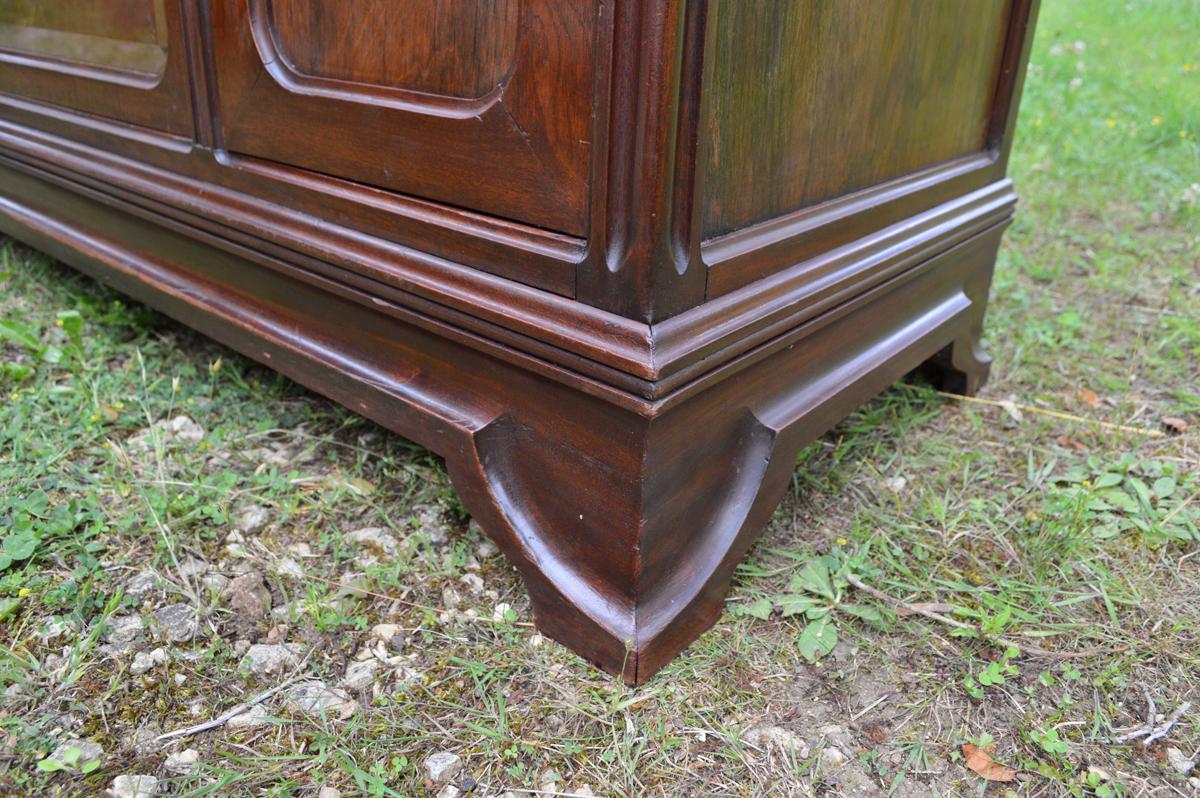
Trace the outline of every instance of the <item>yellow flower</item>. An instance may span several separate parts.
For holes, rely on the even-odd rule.
[[[1189,63],[1185,63],[1183,66],[1184,72],[1191,72],[1195,68],[1193,64]]]
[[[1152,125],[1157,126],[1161,124],[1163,120],[1162,116],[1157,115],[1152,118],[1151,123]]]
[[[1116,124],[1117,124],[1117,120],[1113,118],[1108,118],[1105,123],[1108,128],[1111,129],[1115,128]]]
[[[836,539],[837,545],[841,546],[845,546],[849,542],[844,538],[840,537]]]
[[[20,588],[18,592],[18,597],[24,598],[32,593],[31,589],[27,588]]]

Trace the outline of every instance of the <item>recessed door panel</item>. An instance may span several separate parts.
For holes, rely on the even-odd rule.
[[[0,91],[181,135],[192,134],[190,95],[179,5],[173,0],[6,0],[0,3]]]
[[[217,0],[213,4],[214,61],[217,68],[221,146],[226,150],[576,235],[585,231],[595,70],[596,10],[592,4],[532,0]]]

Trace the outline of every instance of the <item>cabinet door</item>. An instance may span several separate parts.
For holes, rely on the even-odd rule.
[[[180,7],[175,0],[3,0],[0,4],[0,92],[59,105],[92,114],[184,136],[192,136],[192,109]]]
[[[572,234],[584,233],[593,106],[598,15],[594,2],[546,0],[212,0],[213,59],[217,75],[218,125],[221,146],[234,155],[250,156]]]

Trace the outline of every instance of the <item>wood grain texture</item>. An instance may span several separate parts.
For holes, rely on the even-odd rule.
[[[497,89],[515,67],[518,0],[458,0],[450,4],[439,0],[351,0],[335,3],[318,0],[269,0],[268,8],[280,53],[294,70],[303,75],[352,83],[408,90],[455,98],[478,99]]]
[[[193,133],[191,87],[180,5],[166,0],[8,0],[0,4],[0,91],[51,103],[149,128],[191,137]]]
[[[451,96],[406,92],[391,87],[305,78],[287,68],[275,45],[266,0],[214,0],[212,7],[212,62],[216,77],[218,130],[222,147],[233,152],[532,224],[570,235],[586,234],[596,91],[596,46],[606,20],[593,2],[559,3],[552,0],[520,0],[512,75],[496,91],[473,103]],[[343,34],[331,27],[313,35],[318,53],[326,41],[340,42]],[[410,35],[424,40],[419,48],[433,48],[435,29],[412,29]]]
[[[716,0],[712,11],[715,36],[710,54],[709,101],[704,130],[707,140],[704,234],[711,238],[985,148],[1011,0],[837,0]]]

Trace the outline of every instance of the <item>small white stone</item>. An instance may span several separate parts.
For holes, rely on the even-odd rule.
[[[545,642],[545,638],[539,633],[535,633],[530,636],[529,641],[530,647],[536,649],[542,647]]]
[[[377,659],[372,658],[361,661],[352,662],[347,668],[341,683],[343,687],[353,690],[362,690],[374,683],[381,664]]]
[[[459,606],[462,601],[461,595],[451,586],[443,587],[442,596],[443,605],[448,608],[454,608]]]
[[[185,579],[189,579],[202,576],[207,573],[210,567],[209,562],[193,557],[189,557],[180,563],[177,570],[180,577]]]
[[[343,690],[328,687],[323,681],[313,680],[300,683],[285,691],[282,698],[284,705],[293,710],[313,714],[333,714],[345,719],[354,713],[358,706]]]
[[[787,751],[794,752],[798,759],[806,759],[809,754],[809,747],[805,740],[795,733],[784,728],[764,723],[749,728],[741,735],[743,739],[750,743],[761,747],[776,746]]]
[[[199,626],[199,621],[195,608],[185,602],[181,602],[161,608],[154,613],[154,619],[159,628],[161,635],[174,642],[185,642],[191,640],[197,633]]]
[[[104,751],[100,745],[91,741],[77,738],[71,738],[59,744],[49,756],[49,759],[65,764],[68,751],[75,748],[78,752],[76,763],[80,765],[88,762],[102,759]]]
[[[1180,750],[1174,747],[1170,747],[1166,749],[1166,757],[1168,762],[1175,771],[1183,775],[1187,775],[1196,766],[1196,761],[1190,758]]]
[[[146,625],[140,616],[112,616],[107,621],[108,629],[104,636],[107,642],[114,645],[125,645],[138,639],[142,634]]]
[[[474,596],[481,596],[484,589],[484,583],[482,579],[478,574],[472,573],[466,573],[460,577],[459,581],[470,594]]]
[[[830,746],[823,750],[821,756],[823,765],[833,768],[838,768],[845,764],[849,761],[845,753],[836,747]]]
[[[237,529],[247,534],[252,534],[257,532],[264,528],[268,522],[270,517],[266,508],[256,505],[251,505],[242,510],[237,519],[236,524]]]
[[[139,572],[126,581],[124,588],[126,594],[139,599],[144,597],[158,587],[161,583],[161,581],[156,573],[148,568]]]
[[[363,547],[373,554],[393,558],[398,555],[400,548],[397,538],[384,528],[374,527],[368,527],[348,533],[347,538]]]
[[[203,576],[201,580],[201,585],[211,594],[221,594],[226,590],[230,580],[227,576],[216,573],[211,573]]]
[[[158,793],[158,779],[150,775],[120,775],[114,779],[109,791],[112,798],[152,798]]]
[[[171,773],[182,775],[190,774],[194,771],[199,760],[199,752],[195,749],[189,748],[182,751],[169,755],[164,763],[164,769]]]
[[[135,655],[130,667],[130,671],[136,675],[141,675],[152,669],[156,665],[164,663],[169,659],[166,651],[161,647],[149,652],[139,652]]]
[[[500,623],[503,622],[508,622],[507,614],[512,610],[511,605],[507,603],[503,602],[495,604],[492,616],[493,621]]]
[[[370,636],[386,643],[402,631],[403,627],[397,624],[385,623],[373,626],[370,631]]]
[[[460,798],[463,794],[459,788],[451,784],[447,784],[438,792],[436,798]]]
[[[583,784],[571,787],[567,791],[573,796],[580,798],[584,796],[591,798],[595,798],[595,793],[589,785]]]
[[[342,794],[341,791],[335,788],[326,786],[321,788],[320,789],[317,794],[317,798],[342,798]]]
[[[270,722],[271,713],[265,705],[260,703],[233,717],[226,723],[226,727],[235,729],[242,728],[253,728],[264,725]]]
[[[459,774],[462,768],[462,760],[458,755],[447,751],[441,751],[431,755],[424,761],[423,765],[425,772],[425,785],[430,791],[437,790]]]
[[[173,676],[174,685],[179,686],[183,686],[187,681],[187,675],[182,673],[178,673]]]
[[[276,572],[278,575],[285,576],[296,579],[300,579],[304,578],[304,571],[299,562],[290,557],[285,557],[276,563]]]
[[[280,644],[254,644],[249,647],[241,663],[252,673],[262,675],[280,672],[298,664],[299,660],[297,655],[289,646]]]

